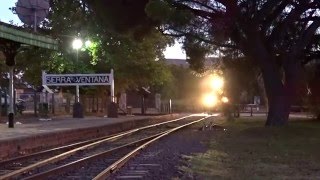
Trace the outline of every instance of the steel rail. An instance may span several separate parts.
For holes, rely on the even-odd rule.
[[[172,120],[159,123],[146,126],[123,132],[110,137],[109,136],[105,139],[100,140],[74,149],[63,153],[41,161],[36,163],[22,168],[9,173],[2,176],[0,176],[0,179],[11,179],[16,177],[24,173],[32,170],[39,167],[62,160],[68,157],[73,155],[79,151],[91,148],[102,143],[116,139],[139,131],[153,127],[154,127],[173,122],[180,121],[180,120],[195,116],[196,115],[190,115]]]
[[[170,133],[174,132],[183,128],[199,122],[213,116],[208,116],[203,118],[202,118],[186,124],[184,125],[182,125],[167,131],[158,136],[143,144],[127,154],[117,161],[108,167],[103,171],[95,177],[94,176],[93,180],[102,180],[107,178],[111,173],[116,171],[121,168],[124,164],[137,154],[138,154],[140,150],[141,150],[152,143],[170,134]]]
[[[50,170],[36,174],[33,175],[23,179],[24,180],[29,180],[44,179],[52,175],[62,174],[67,171],[74,169],[78,167],[81,167],[83,164],[94,161],[98,159],[103,158],[109,155],[122,149],[128,148],[132,146],[135,146],[149,140],[151,140],[171,131],[173,130],[171,129],[166,131],[165,131],[136,141],[113,148],[104,152],[103,152],[86,157],[70,163],[63,165],[60,166]]]
[[[26,159],[31,158],[49,153],[53,153],[56,151],[63,151],[66,149],[72,148],[85,145],[93,142],[97,141],[114,136],[118,134],[120,134],[129,135],[124,133],[130,133],[128,134],[138,131],[149,128],[169,123],[176,121],[182,120],[182,119],[194,116],[195,115],[188,115],[190,116],[185,116],[180,118],[168,121],[150,125],[123,132],[109,135],[102,137],[84,141],[68,145],[51,149],[46,150],[39,152],[34,153],[9,159],[1,161],[0,162],[0,166],[3,166],[7,164],[19,161],[22,161]]]
[[[82,146],[96,141],[111,137],[115,135],[114,133],[113,135],[109,135],[102,137],[89,140],[79,142],[63,146],[50,149],[41,151],[39,152],[32,153],[25,155],[9,159],[1,161],[0,162],[0,166],[5,166],[5,165],[19,161],[21,162],[22,161],[35,157],[48,154],[50,153],[54,153],[58,151],[66,151],[66,150]]]
[[[50,176],[51,175],[63,174],[65,172],[74,168],[79,167],[84,164],[90,162],[88,161],[93,161],[100,158],[103,158],[109,155],[122,149],[129,148],[127,147],[135,146],[149,140],[154,138],[166,132],[162,132],[157,134],[156,134],[149,137],[145,138],[126,144],[122,145],[118,147],[113,148],[104,152],[103,152],[86,157],[70,163],[63,165],[47,171],[36,174],[33,175],[23,179],[24,180],[31,180],[42,179]]]

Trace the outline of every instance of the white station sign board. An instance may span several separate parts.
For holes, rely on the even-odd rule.
[[[112,85],[113,77],[113,73],[107,74],[46,74],[44,71],[42,74],[42,84],[48,86],[81,86],[100,85]]]

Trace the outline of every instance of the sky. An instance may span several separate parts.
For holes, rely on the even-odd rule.
[[[14,24],[20,24],[21,22],[16,14],[13,14],[9,9],[10,7],[14,7],[17,0],[0,0],[0,21],[8,23],[12,20]],[[182,59],[186,59],[186,56],[184,52],[182,51],[181,46],[179,43],[176,43],[175,45],[171,47],[167,47],[165,51],[164,52],[165,58]]]

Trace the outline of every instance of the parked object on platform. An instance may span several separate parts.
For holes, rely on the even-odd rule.
[[[23,112],[24,110],[25,112],[26,108],[25,101],[22,99],[17,99],[16,104],[16,109],[17,113],[18,113],[22,114]]]

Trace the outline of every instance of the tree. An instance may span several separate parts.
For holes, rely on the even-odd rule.
[[[318,120],[320,120],[320,83],[319,85],[320,79],[320,62],[313,61],[307,65],[307,69],[308,89],[308,95],[306,101],[307,104],[306,104],[311,112],[315,117]]]
[[[287,124],[290,110],[291,103],[296,95],[298,87],[301,85],[301,65],[308,60],[308,55],[319,55],[319,49],[313,48],[320,42],[313,39],[320,39],[317,30],[320,25],[320,1],[314,0],[181,0],[145,0],[141,1],[125,0],[108,0],[100,1],[86,0],[101,18],[113,18],[115,27],[127,28],[136,30],[143,29],[152,29],[155,23],[159,30],[166,34],[178,37],[183,37],[190,63],[195,64],[201,64],[202,57],[211,52],[214,47],[221,47],[241,51],[242,55],[251,59],[256,62],[261,71],[268,100],[269,109],[266,126],[279,126]],[[126,22],[129,18],[119,22],[117,18],[114,14],[118,14],[121,12],[121,18],[126,17],[132,17],[136,18],[128,26],[124,26],[120,23]],[[114,9],[113,11],[108,12],[100,10],[103,8]],[[121,11],[124,9],[129,9],[129,11]],[[193,67],[201,67],[197,65]]]
[[[259,72],[253,62],[248,59],[244,58],[237,58],[233,59],[233,58],[227,56],[223,61],[223,65],[225,80],[225,93],[232,103],[236,104],[251,103],[253,102],[253,96],[258,95],[259,95],[259,86],[258,84]],[[249,102],[243,102],[240,97],[242,92],[246,92],[248,93],[250,98],[251,98]]]
[[[75,71],[83,73],[102,73],[109,72],[112,67],[115,71],[116,91],[121,91],[130,88],[134,88],[144,86],[161,85],[170,79],[170,73],[162,61],[163,59],[162,50],[172,41],[169,37],[164,37],[157,31],[153,31],[139,40],[134,40],[102,26],[100,21],[93,16],[94,12],[89,9],[84,1],[75,0],[65,1],[51,0],[51,6],[48,18],[42,24],[42,28],[37,31],[48,34],[58,39],[60,43],[59,50],[55,52],[50,52],[35,48],[21,53],[18,57],[17,67],[23,71],[27,81],[39,85],[40,83],[41,70],[45,70],[51,73],[74,73]],[[71,46],[72,40],[77,37],[81,38],[84,40],[89,39],[92,43],[90,47],[78,51],[78,61],[76,61],[76,53]]]

